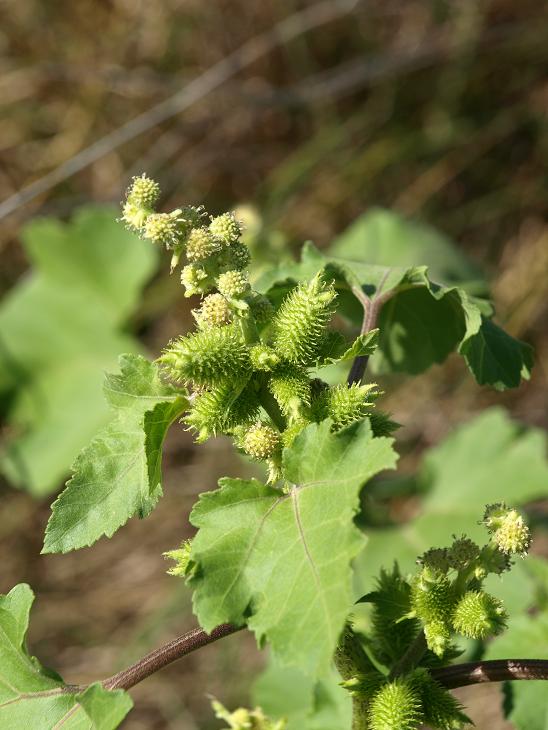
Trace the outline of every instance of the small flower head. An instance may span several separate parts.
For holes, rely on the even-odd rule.
[[[517,510],[508,508],[503,504],[495,504],[487,506],[484,516],[483,522],[492,536],[492,540],[501,551],[508,554],[514,553],[523,555],[527,554],[531,541],[531,537],[529,529],[525,523],[523,518]]]
[[[188,235],[186,242],[186,256],[190,262],[197,262],[205,260],[214,253],[219,250],[219,245],[207,228],[202,227],[198,228],[193,228]]]
[[[431,548],[418,558],[417,562],[435,572],[442,574],[446,574],[450,567],[448,552],[446,548]]]
[[[218,255],[217,260],[220,272],[226,272],[232,270],[236,270],[241,271],[247,268],[250,262],[250,253],[248,247],[241,242],[234,242],[229,246],[222,249]]]
[[[476,639],[482,639],[500,633],[506,626],[507,615],[501,602],[489,594],[482,591],[467,591],[460,599],[455,608],[452,617],[453,628],[459,633],[469,638]]]
[[[212,283],[208,274],[201,266],[194,264],[190,264],[182,268],[181,275],[181,282],[185,289],[185,297],[190,297],[194,295],[202,295],[211,289]]]
[[[128,229],[136,233],[141,233],[147,219],[150,214],[149,210],[140,207],[128,201],[126,201],[123,206],[122,211],[122,220]]]
[[[190,205],[184,207],[182,210],[182,219],[184,220],[185,226],[187,231],[202,226],[207,216],[206,212],[203,206],[194,206]]]
[[[234,244],[238,239],[242,230],[240,222],[237,221],[233,213],[228,212],[219,216],[213,217],[209,225],[209,229],[214,238],[221,242],[222,244],[227,245]]]
[[[455,538],[453,543],[448,551],[448,556],[450,567],[459,570],[465,569],[478,559],[480,553],[480,549],[478,545],[463,535],[461,538]]]
[[[143,173],[141,176],[133,177],[132,182],[126,193],[126,198],[128,202],[140,208],[152,210],[160,195],[160,185]]]
[[[246,453],[256,459],[261,460],[269,459],[275,456],[279,450],[281,441],[279,432],[267,425],[259,423],[249,429],[242,440],[242,447]]]
[[[182,577],[186,576],[189,570],[191,549],[191,540],[185,540],[179,548],[169,551],[163,553],[164,558],[175,561],[175,565],[168,569],[167,574]]]
[[[217,287],[220,293],[226,297],[231,299],[240,297],[248,292],[250,287],[247,274],[238,270],[231,270],[219,275],[217,282]]]
[[[177,247],[180,243],[181,236],[180,225],[181,221],[180,214],[181,210],[176,210],[170,213],[154,213],[148,216],[145,221],[143,235],[157,244],[162,245],[169,249]]]
[[[221,326],[230,322],[232,317],[230,306],[223,294],[215,293],[207,296],[203,301],[202,306],[198,313],[199,322],[213,326]]]

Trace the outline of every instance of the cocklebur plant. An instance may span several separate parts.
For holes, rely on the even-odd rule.
[[[160,214],[153,211],[159,189],[147,177],[136,177],[128,191],[123,220],[141,235],[187,259],[181,280],[187,295],[202,294],[201,306],[193,312],[198,331],[176,339],[169,344],[158,361],[166,377],[191,389],[190,408],[185,420],[201,442],[212,436],[226,434],[233,437],[237,446],[254,459],[266,462],[271,483],[280,477],[281,442],[287,445],[308,425],[331,418],[334,430],[364,419],[371,413],[379,392],[374,384],[329,385],[309,374],[327,358],[343,354],[352,345],[327,327],[334,313],[337,294],[332,283],[321,273],[292,289],[276,311],[250,286],[247,270],[249,257],[241,240],[242,226],[232,212],[210,217],[206,226],[204,210],[193,208],[190,215],[182,209]],[[133,215],[137,206],[140,215]]]
[[[363,599],[371,606],[370,627],[362,636],[348,623],[354,601],[353,562],[367,544],[357,520],[365,484],[398,461],[392,436],[398,425],[377,406],[382,390],[364,377],[370,355],[413,374],[457,348],[480,383],[514,388],[531,367],[530,349],[492,324],[490,303],[470,298],[464,290],[430,282],[425,268],[385,269],[342,260],[305,245],[301,263],[275,266],[256,282],[238,216],[230,212],[210,217],[203,207],[184,206],[168,212],[159,210],[160,187],[145,175],[133,179],[122,208],[122,221],[132,231],[169,253],[172,273],[179,269],[183,296],[195,298],[193,331],[177,335],[154,361],[135,355],[121,355],[119,373],[106,376],[105,393],[113,417],[76,459],[71,479],[52,507],[43,553],[67,552],[109,537],[134,515],[146,518],[162,495],[161,456],[166,430],[182,421],[199,443],[220,435],[228,436],[238,450],[265,468],[266,480],[222,478],[218,489],[201,494],[189,518],[197,533],[163,555],[172,563],[168,573],[185,581],[193,593],[193,609],[201,626],[100,683],[83,687],[66,684],[28,655],[24,643],[33,596],[29,587],[21,584],[0,599],[0,685],[6,688],[0,707],[1,727],[39,727],[78,724],[109,730],[121,723],[132,702],[124,691],[175,659],[248,626],[261,647],[267,643],[278,664],[293,666],[319,683],[337,666],[344,687],[333,686],[338,698],[352,696],[352,730],[414,730],[422,721],[435,728],[458,729],[468,722],[463,709],[447,690],[471,679],[468,665],[447,666],[458,656],[458,636],[481,643],[504,631],[508,614],[500,601],[483,588],[487,576],[507,574],[515,557],[526,554],[531,540],[523,515],[501,503],[489,506],[482,520],[490,538],[483,547],[461,534],[447,548],[431,547],[421,556],[416,574],[405,577],[397,567],[380,572],[377,589]],[[216,702],[214,712],[232,728],[284,729],[284,711],[228,710]],[[543,662],[509,660],[495,669],[502,679],[548,678]],[[288,718],[287,729],[319,727],[321,707]],[[431,347],[425,349],[421,340],[424,320],[433,322]],[[356,304],[364,309],[361,333],[355,337]],[[346,381],[332,376],[352,362]],[[419,320],[419,334],[408,333]]]

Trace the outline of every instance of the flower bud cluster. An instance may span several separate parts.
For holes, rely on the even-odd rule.
[[[132,181],[123,210],[123,219],[131,229],[172,252],[172,270],[182,258],[181,280],[186,296],[199,295],[202,304],[193,312],[197,327],[196,331],[172,341],[158,360],[169,379],[191,387],[190,408],[185,420],[200,442],[218,434],[231,434],[239,447],[253,458],[267,463],[271,480],[280,478],[282,446],[289,446],[307,424],[330,418],[334,431],[371,415],[378,392],[375,385],[330,386],[310,376],[310,372],[338,352],[342,355],[349,345],[341,335],[328,330],[328,326],[335,309],[337,295],[333,283],[321,273],[291,289],[276,309],[267,297],[251,289],[248,276],[249,250],[241,240],[242,226],[232,212],[208,217],[203,208],[186,207],[162,213],[155,209],[160,193],[157,183],[144,175]],[[388,434],[396,425],[381,415],[378,427]]]
[[[471,639],[483,639],[499,633],[505,628],[507,616],[503,606],[499,600],[482,590],[483,581],[490,574],[500,574],[511,568],[510,553],[524,555],[530,544],[530,534],[522,516],[515,510],[499,504],[487,507],[483,522],[491,536],[490,542],[481,547],[465,536],[455,537],[449,548],[433,548],[425,552],[417,561],[423,568],[412,580],[411,616],[418,618],[423,626],[428,648],[435,654],[442,657],[450,650],[452,634],[456,633]]]
[[[530,535],[522,516],[515,510],[502,505],[490,505],[486,510],[483,522],[490,534],[490,541],[482,547],[464,535],[454,536],[452,544],[446,548],[432,547],[416,560],[420,567],[415,575],[403,577],[396,564],[391,572],[382,570],[375,589],[360,600],[372,605],[370,617],[371,632],[368,641],[370,667],[354,667],[351,672],[343,671],[340,659],[337,664],[343,678],[342,686],[350,692],[359,704],[353,704],[365,718],[360,726],[372,730],[416,730],[423,725],[441,730],[458,730],[471,721],[462,713],[462,707],[444,687],[435,681],[427,668],[442,660],[449,661],[460,653],[452,643],[456,635],[475,640],[484,640],[503,631],[506,626],[507,614],[501,601],[483,589],[483,581],[489,573],[499,574],[510,568],[509,551],[522,555],[530,544]],[[388,677],[375,668],[381,664],[389,670]]]

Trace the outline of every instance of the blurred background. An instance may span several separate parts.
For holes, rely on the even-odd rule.
[[[30,635],[31,651],[73,683],[102,678],[195,624],[186,587],[167,575],[162,553],[192,534],[186,517],[199,492],[214,488],[218,477],[247,470],[223,439],[196,448],[181,425],[168,438],[164,468],[165,496],[146,523],[133,520],[110,540],[68,556],[39,556],[50,504],[66,478],[74,455],[108,417],[99,395],[103,371],[115,369],[117,353],[134,349],[156,355],[169,338],[190,328],[192,302],[184,299],[175,277],[169,280],[167,258],[136,242],[115,223],[117,205],[132,175],[145,171],[161,183],[166,210],[187,203],[203,203],[212,214],[239,207],[259,266],[291,256],[307,238],[324,248],[360,215],[379,206],[432,227],[479,279],[487,278],[500,322],[510,334],[534,345],[537,359],[533,378],[519,389],[502,393],[477,386],[457,356],[416,378],[391,378],[383,405],[403,427],[398,434],[403,474],[417,469],[422,453],[481,410],[499,403],[519,422],[542,429],[547,425],[548,170],[548,4],[525,0],[372,2],[222,1],[80,0],[76,3],[36,0],[4,0],[0,5],[0,250],[0,406],[3,417],[0,591],[27,580],[38,595]],[[189,657],[138,686],[133,692],[136,705],[123,727],[180,730],[219,728],[210,711],[208,692],[230,706],[249,702],[249,687],[266,660],[250,636],[236,635]],[[493,688],[472,689],[466,696],[478,728],[506,729]],[[393,520],[406,520],[416,497],[399,494],[389,506]]]

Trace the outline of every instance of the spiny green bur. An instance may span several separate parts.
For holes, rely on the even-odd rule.
[[[246,373],[250,367],[248,351],[238,327],[227,325],[222,327],[213,327],[198,331],[174,341],[165,350],[159,361],[167,370],[171,378],[179,382],[190,381],[200,386],[217,385],[230,379],[239,377]]]
[[[336,294],[332,285],[326,283],[319,274],[311,282],[298,285],[283,302],[273,321],[274,335],[274,347],[281,355],[285,359],[297,365],[312,366],[320,355],[324,337],[325,327],[334,312],[334,301]]]
[[[291,365],[281,366],[274,370],[269,381],[269,388],[281,409],[284,414],[289,417],[293,416],[298,417],[302,406],[310,404],[311,390],[311,383],[306,371]]]
[[[455,630],[464,636],[473,639],[483,639],[501,632],[506,626],[507,615],[501,601],[487,593],[478,591],[467,591],[460,599],[455,607],[452,617],[452,623]]]
[[[403,679],[399,679],[385,685],[375,694],[371,702],[369,714],[369,721],[371,730],[416,730],[422,721],[423,717],[420,698],[418,692],[410,683]]]
[[[391,571],[381,570],[376,586],[376,590],[370,595],[372,606],[372,640],[379,659],[384,663],[389,664],[398,660],[420,631],[420,623],[414,618],[407,618],[411,610],[411,588],[401,575],[396,564]]]
[[[229,381],[203,391],[196,396],[192,403],[191,409],[185,418],[186,423],[197,433],[197,442],[202,442],[215,435],[232,432],[237,426],[248,425],[254,422],[258,416],[260,406],[256,391],[252,388],[247,387],[249,381],[245,380],[239,381]]]
[[[432,678],[428,670],[420,668],[414,671],[410,676],[410,683],[419,693],[423,715],[423,720],[425,724],[439,730],[460,730],[464,725],[471,724],[470,719],[464,714],[462,706],[451,693],[438,682]]]

